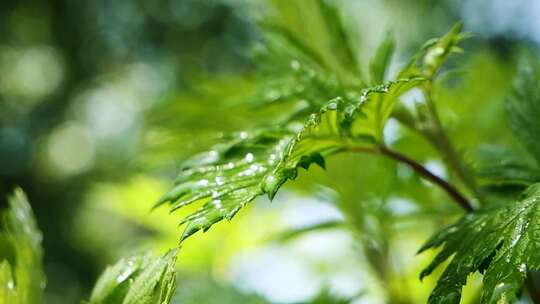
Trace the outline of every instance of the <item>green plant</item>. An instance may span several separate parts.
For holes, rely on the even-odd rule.
[[[186,227],[180,238],[180,243],[200,230],[205,231],[224,219],[230,220],[245,206],[260,196],[267,196],[271,201],[286,182],[296,179],[301,168],[308,170],[314,163],[324,169],[328,158],[341,153],[370,154],[390,159],[407,167],[442,191],[466,213],[461,219],[432,236],[418,252],[443,247],[420,275],[420,279],[431,274],[439,265],[449,260],[429,299],[428,303],[460,303],[462,290],[469,275],[478,271],[484,275],[480,303],[508,303],[517,300],[524,285],[534,303],[540,303],[540,296],[531,277],[531,271],[540,269],[540,144],[540,124],[537,119],[540,112],[540,68],[530,60],[516,78],[514,92],[506,105],[513,132],[529,153],[529,159],[513,149],[502,155],[490,152],[482,156],[477,167],[473,168],[453,145],[438,114],[436,92],[443,66],[452,54],[463,52],[459,45],[468,35],[461,32],[461,23],[456,24],[443,36],[426,42],[392,78],[389,68],[396,45],[391,35],[386,36],[364,71],[352,39],[336,8],[324,1],[312,1],[318,13],[322,38],[327,44],[311,43],[277,21],[266,21],[261,26],[265,34],[262,47],[256,50],[257,69],[265,77],[259,78],[254,94],[245,100],[245,107],[268,108],[285,103],[289,110],[282,110],[274,122],[253,129],[225,135],[212,149],[187,160],[173,187],[154,206],[169,204],[172,211],[194,204],[202,206],[181,221]],[[41,299],[45,280],[42,268],[41,236],[23,192],[18,189],[9,200],[11,208],[3,213],[0,243],[0,300],[4,303],[38,303]],[[144,254],[125,258],[107,269],[98,280],[87,303],[171,303],[176,284],[175,262],[179,251],[179,247],[157,258]],[[391,118],[421,137],[440,155],[454,178],[446,180],[428,170],[420,161],[391,146],[385,139],[385,127]],[[329,222],[288,232],[279,238],[283,241],[314,230],[344,226],[343,222]],[[420,91],[422,97],[415,107],[407,107],[400,100],[411,90]],[[351,303],[350,299],[335,300],[324,291],[313,301],[317,303]],[[502,201],[493,199],[495,189],[509,196],[519,192],[519,198]],[[376,252],[368,256],[376,264],[380,264]],[[349,210],[345,210],[354,218],[360,216]]]
[[[469,275],[479,270],[485,277],[480,303],[509,303],[517,298],[530,271],[540,268],[540,224],[538,215],[540,195],[536,168],[507,162],[504,169],[493,163],[475,172],[453,145],[440,121],[434,91],[440,70],[451,54],[462,52],[458,44],[469,35],[461,33],[461,24],[456,24],[445,36],[428,41],[391,80],[386,80],[394,46],[390,35],[381,43],[369,65],[368,77],[364,76],[343,23],[334,7],[323,1],[317,1],[327,38],[333,47],[332,52],[313,48],[287,29],[275,24],[263,24],[266,31],[265,48],[257,59],[266,78],[251,101],[258,107],[268,107],[280,103],[298,103],[292,112],[285,113],[278,123],[227,136],[211,150],[195,157],[187,162],[171,190],[160,199],[156,206],[169,203],[173,211],[198,202],[203,206],[180,222],[186,225],[181,241],[200,230],[205,231],[223,219],[231,220],[243,206],[264,194],[272,200],[284,183],[297,177],[299,168],[309,169],[312,163],[324,168],[327,157],[340,153],[365,153],[382,155],[405,165],[442,190],[467,213],[463,218],[435,235],[419,251],[442,246],[442,250],[421,274],[421,278],[429,274],[444,261],[450,260],[429,299],[428,303],[460,303],[462,289]],[[514,95],[508,103],[508,110],[514,133],[537,160],[540,126],[537,119],[539,105],[537,72],[529,71],[519,77]],[[384,137],[384,127],[391,117],[426,139],[440,155],[457,179],[458,184],[453,184],[432,173],[416,160],[388,146]],[[480,175],[487,179],[499,179],[493,185],[512,184],[519,180],[523,195],[517,202],[493,204],[477,183]],[[413,109],[403,106],[398,99],[413,88],[422,91],[423,100]],[[540,300],[532,282],[526,281],[531,298],[536,302]]]

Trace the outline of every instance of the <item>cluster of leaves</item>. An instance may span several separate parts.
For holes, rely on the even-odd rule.
[[[297,107],[282,120],[271,126],[225,136],[222,141],[211,150],[186,161],[172,189],[157,202],[156,206],[168,203],[172,206],[172,211],[194,203],[203,204],[198,210],[184,219],[181,223],[186,225],[181,241],[199,230],[207,231],[214,224],[224,219],[231,220],[240,209],[260,195],[267,194],[271,200],[285,182],[296,178],[299,168],[307,169],[313,163],[325,168],[325,158],[336,153],[353,149],[363,149],[376,150],[384,146],[384,127],[392,113],[400,96],[415,87],[422,86],[425,81],[431,79],[440,68],[450,53],[457,51],[457,45],[465,36],[460,33],[461,25],[457,24],[443,37],[428,41],[408,62],[392,81],[384,81],[394,50],[394,43],[391,36],[387,36],[375,53],[369,67],[369,82],[349,75],[363,75],[356,64],[344,64],[345,58],[347,62],[356,60],[347,51],[339,52],[334,60],[330,60],[295,36],[293,32],[279,26],[266,26],[268,34],[260,63],[271,63],[260,67],[273,78],[264,81],[262,87],[248,101],[249,105],[266,106],[280,102],[290,102],[307,106]],[[346,49],[353,49],[335,9],[324,1],[318,1],[328,28],[333,29],[332,37]],[[329,62],[342,62],[341,69],[333,67]],[[339,72],[344,68],[349,68],[344,72]]]
[[[197,211],[181,221],[186,225],[181,241],[200,230],[206,231],[214,224],[224,219],[231,220],[240,209],[256,198],[266,193],[271,200],[286,181],[295,179],[300,168],[308,169],[312,163],[324,168],[326,157],[347,150],[376,152],[385,147],[384,126],[392,114],[408,127],[418,125],[413,120],[423,118],[417,113],[407,113],[408,109],[398,108],[400,95],[417,86],[427,92],[433,84],[433,80],[451,53],[461,52],[458,43],[466,37],[458,24],[442,37],[428,41],[392,79],[388,81],[388,69],[395,47],[391,37],[387,36],[375,53],[369,65],[368,80],[364,78],[352,44],[338,12],[324,1],[316,1],[327,31],[326,40],[336,43],[336,52],[330,55],[310,45],[288,29],[275,24],[265,24],[266,37],[258,55],[259,68],[267,77],[259,89],[246,103],[258,107],[267,107],[277,103],[292,103],[290,112],[273,125],[224,136],[222,141],[211,150],[186,161],[172,189],[157,202],[156,206],[169,203],[173,211],[191,204],[202,204]],[[484,272],[484,286],[481,303],[506,303],[515,299],[529,270],[539,268],[538,252],[540,240],[540,224],[538,220],[538,201],[540,193],[538,162],[540,158],[540,127],[537,118],[540,112],[539,69],[534,71],[528,69],[518,78],[514,95],[507,105],[512,128],[535,161],[527,163],[516,157],[496,157],[497,162],[482,169],[479,176],[494,184],[518,184],[526,189],[519,200],[513,204],[493,205],[467,215],[456,223],[433,236],[419,251],[442,246],[442,250],[422,273],[421,277],[428,275],[439,265],[449,258],[453,257],[429,299],[429,303],[459,303],[462,289],[469,274],[478,271]],[[429,138],[438,135],[427,130],[425,136]]]
[[[535,161],[529,162],[522,158],[518,158],[516,153],[507,152],[497,154],[498,158],[488,167],[483,168],[481,174],[496,186],[507,185],[519,185],[526,188],[518,201],[507,204],[499,204],[486,207],[464,217],[454,224],[437,233],[421,248],[420,252],[440,246],[444,247],[428,267],[422,272],[421,277],[428,275],[439,265],[452,256],[452,260],[446,268],[429,300],[430,303],[459,303],[462,288],[466,282],[468,275],[476,271],[484,272],[481,303],[508,303],[513,301],[521,290],[528,271],[540,269],[540,191],[540,171],[538,166],[540,162],[540,125],[537,118],[540,111],[540,69],[534,60],[529,60],[522,68],[515,81],[513,93],[507,102],[507,110],[511,127],[514,133]]]
[[[46,283],[42,265],[43,251],[41,247],[42,235],[38,228],[30,206],[23,191],[18,188],[9,199],[9,208],[2,213],[2,222],[0,236],[0,303],[35,304],[42,302],[43,292]],[[170,303],[176,284],[176,276],[175,265],[178,249],[174,249],[159,258],[153,258],[148,254],[140,255],[120,260],[117,264],[108,268],[96,283],[88,304],[141,304]]]

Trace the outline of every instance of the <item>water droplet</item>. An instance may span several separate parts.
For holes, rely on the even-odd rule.
[[[116,279],[117,283],[121,283],[127,279],[133,272],[133,268],[131,267],[127,267]]]
[[[525,264],[523,263],[521,263],[519,267],[519,269],[520,273],[525,274],[527,270],[527,268]]]
[[[12,281],[8,281],[7,283],[7,287],[9,290],[13,290],[14,288],[14,282]]]
[[[240,140],[241,139],[247,139],[249,135],[248,134],[247,132],[243,131],[239,133]]]
[[[253,169],[249,168],[240,173],[240,176],[251,176],[255,174],[255,171]]]
[[[206,186],[210,183],[209,182],[207,179],[203,179],[197,182],[197,186]]]
[[[265,95],[266,99],[273,101],[276,100],[280,98],[280,93],[276,90],[271,90],[267,92],[266,93]]]
[[[223,177],[219,176],[216,176],[215,179],[215,181],[218,186],[223,185],[225,181]]]
[[[291,68],[294,70],[299,70],[301,66],[299,61],[295,60],[292,60],[290,63]]]
[[[212,201],[212,205],[217,209],[222,209],[223,207],[222,203],[220,202],[222,201],[217,199]]]
[[[247,153],[245,157],[245,161],[249,163],[253,162],[254,158],[254,155],[251,153]]]

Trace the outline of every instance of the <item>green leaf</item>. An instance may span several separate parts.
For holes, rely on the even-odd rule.
[[[41,246],[42,236],[38,228],[30,206],[24,193],[21,189],[16,189],[14,193],[9,199],[9,209],[2,213],[2,228],[0,236],[0,302],[5,303],[24,304],[41,303],[42,294],[45,283],[45,277],[42,268],[42,262],[43,254]]]
[[[451,53],[459,53],[463,51],[458,46],[459,42],[469,35],[461,33],[462,26],[463,26],[462,22],[458,22],[443,36],[434,44],[428,48],[423,59],[424,76],[431,77],[437,73]]]
[[[423,77],[430,79],[434,77],[452,53],[460,53],[463,51],[458,47],[459,43],[470,36],[469,34],[461,32],[462,27],[462,23],[458,22],[444,35],[442,37],[429,40],[420,49],[401,70],[398,74],[398,78],[411,77]],[[417,64],[422,57],[422,65]]]
[[[326,221],[305,226],[291,229],[285,231],[277,235],[274,239],[279,242],[286,242],[297,238],[309,233],[323,231],[323,230],[345,228],[346,226],[345,222],[338,220],[332,220],[330,221]]]
[[[395,50],[395,43],[392,35],[388,33],[382,42],[379,46],[370,62],[369,67],[369,71],[372,85],[383,83],[393,54]]]
[[[397,98],[413,88],[421,84],[426,79],[419,77],[414,78],[401,79],[387,84],[374,87],[364,91],[360,98],[360,104],[353,111],[359,111],[359,115],[363,119],[355,119],[351,128],[352,135],[366,137],[379,144],[384,144],[384,127],[394,108]]]
[[[513,93],[506,104],[511,128],[514,133],[528,151],[536,160],[540,165],[540,120],[537,118],[540,117],[540,86],[537,85],[540,81],[540,66],[535,59],[529,58],[522,66],[518,75],[514,81]]]
[[[340,46],[334,48],[335,54],[345,68],[351,69],[353,73],[357,73],[360,71],[354,48],[346,30],[345,25],[338,9],[334,4],[330,4],[325,0],[318,0],[317,2],[323,18],[325,22],[325,25],[330,37],[333,38],[333,46]]]
[[[540,181],[540,169],[536,163],[526,155],[521,155],[515,151],[508,150],[499,147],[495,148],[485,148],[480,151],[476,167],[477,176],[479,177],[484,185],[491,187],[510,187],[519,186],[524,187],[529,186],[534,183]]]
[[[384,145],[384,127],[390,116],[399,97],[410,89],[423,83],[425,78],[423,73],[417,73],[417,62],[422,54],[434,51],[430,48],[435,46],[447,53],[460,40],[459,25],[444,36],[431,42],[403,69],[400,77],[396,80],[366,88],[355,82],[348,83],[334,73],[318,56],[319,52],[309,47],[285,28],[273,27],[272,34],[268,36],[264,60],[270,60],[262,67],[272,76],[269,81],[263,81],[262,89],[254,98],[261,100],[249,103],[264,106],[277,102],[288,101],[307,102],[309,106],[295,107],[272,127],[255,128],[249,132],[241,132],[226,137],[210,151],[201,154],[186,162],[174,185],[155,205],[170,204],[173,211],[191,204],[199,204],[200,208],[180,222],[186,226],[181,238],[183,240],[200,230],[207,231],[210,227],[224,219],[231,220],[240,209],[259,196],[266,194],[271,200],[285,182],[296,178],[299,168],[308,169],[313,162],[324,168],[326,157],[352,147],[375,150]],[[375,55],[372,71],[375,78],[383,79],[394,45],[388,36]],[[327,7],[324,1],[319,1],[325,22],[338,22],[333,8]],[[442,64],[447,55],[431,60],[430,66]]]
[[[158,201],[156,206],[170,202],[173,211],[196,202],[203,203],[201,208],[183,220],[180,224],[186,224],[182,240],[200,230],[206,231],[214,224],[224,219],[231,220],[241,208],[259,196],[266,193],[271,200],[285,182],[296,178],[299,168],[308,169],[313,162],[324,168],[326,157],[354,145],[374,147],[376,143],[381,141],[382,129],[397,97],[422,81],[416,78],[397,81],[364,90],[359,97],[351,99],[336,98],[322,107],[318,113],[313,113],[299,130],[295,122],[280,126],[256,130],[252,132],[241,132],[228,137],[225,142],[185,163],[184,169],[176,180],[175,186]],[[374,131],[369,128],[379,128]]]
[[[92,304],[115,304],[119,303],[128,304],[163,304],[170,303],[176,284],[176,275],[175,266],[178,249],[175,249],[158,258],[151,258],[149,254],[144,254],[122,259],[112,266],[108,267],[98,280],[92,292],[89,303]]]
[[[540,206],[540,184],[534,184],[525,191],[520,200],[512,204],[500,206],[496,206],[466,215],[456,223],[436,234],[418,251],[422,252],[430,248],[443,247],[428,267],[421,274],[421,278],[428,275],[439,265],[452,256],[454,256],[443,273],[429,299],[429,303],[459,303],[461,296],[461,291],[466,282],[468,275],[476,271],[484,271],[483,288],[481,296],[481,303],[510,303],[515,299],[517,294],[521,289],[528,270],[535,270],[540,268]]]

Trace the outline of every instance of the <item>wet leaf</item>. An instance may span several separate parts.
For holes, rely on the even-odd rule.
[[[468,276],[476,271],[484,271],[483,286],[481,297],[481,303],[510,303],[515,299],[517,294],[521,289],[528,270],[535,270],[540,268],[540,209],[540,184],[534,184],[525,191],[519,201],[508,205],[496,206],[466,215],[456,223],[435,234],[418,252],[422,252],[430,248],[443,247],[428,267],[421,272],[421,278],[431,274],[434,269],[449,258],[453,256],[438,282],[429,299],[429,303],[459,303],[462,289],[466,282]]]
[[[318,113],[313,113],[306,121],[300,130],[296,130],[294,123],[270,128],[265,128],[250,132],[240,132],[231,136],[212,150],[187,161],[173,188],[160,199],[156,206],[167,203],[175,210],[194,203],[202,203],[203,207],[183,220],[180,224],[186,224],[182,240],[200,230],[206,231],[214,224],[224,219],[231,220],[241,208],[262,194],[267,194],[271,200],[286,181],[295,179],[299,168],[307,169],[314,163],[324,168],[326,157],[354,145],[373,147],[382,141],[382,130],[397,97],[422,81],[416,78],[397,81],[364,90],[358,98],[351,99],[335,98],[322,107]]]
[[[148,254],[144,254],[122,259],[114,265],[108,267],[98,280],[92,292],[89,303],[92,304],[115,304],[119,303],[128,304],[163,304],[170,303],[176,284],[176,275],[175,266],[178,249],[175,249],[158,258],[153,258]]]
[[[42,294],[45,283],[45,277],[42,268],[42,262],[43,254],[41,246],[42,236],[38,228],[30,206],[24,193],[21,189],[16,189],[14,193],[9,199],[9,209],[3,212],[2,217],[2,230],[0,234],[0,303],[26,304],[41,303]]]
[[[384,144],[383,130],[400,96],[412,88],[421,85],[425,80],[424,75],[414,73],[419,56],[415,56],[398,79],[369,87],[363,87],[358,83],[337,75],[317,56],[318,52],[301,43],[290,31],[277,27],[272,27],[272,33],[267,41],[262,62],[269,60],[263,67],[275,80],[264,83],[254,98],[260,98],[260,102],[249,100],[250,105],[264,106],[277,102],[289,101],[308,102],[306,107],[291,107],[291,112],[272,126],[261,127],[227,136],[211,150],[193,158],[184,163],[183,169],[172,188],[155,205],[170,204],[173,211],[191,204],[202,205],[197,211],[183,219],[181,223],[186,225],[181,241],[200,230],[206,231],[216,223],[224,219],[231,220],[241,208],[264,193],[272,200],[284,182],[297,178],[299,168],[308,169],[313,163],[325,168],[326,157],[353,147],[376,149]],[[383,79],[394,44],[387,38],[380,47],[373,61],[373,76],[378,79]],[[455,27],[449,34],[431,44],[451,48],[459,38],[459,27]],[[337,22],[334,8],[320,1],[321,9],[325,11],[325,22]],[[435,64],[442,63],[448,56],[442,56]],[[430,47],[425,47],[422,54],[430,51]]]

